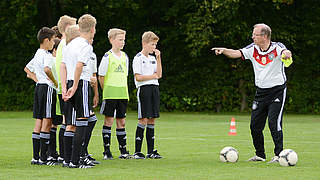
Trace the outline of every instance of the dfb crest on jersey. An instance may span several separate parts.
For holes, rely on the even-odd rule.
[[[272,53],[271,52],[268,56],[269,59],[272,60],[274,59],[275,55]]]

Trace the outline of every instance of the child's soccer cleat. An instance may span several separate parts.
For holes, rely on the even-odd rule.
[[[95,164],[100,164],[99,160],[98,162],[95,158],[94,159],[90,153],[87,157],[89,160]]]
[[[65,161],[62,162],[62,167],[69,167],[69,164],[71,163],[68,163]]]
[[[92,168],[92,166],[89,166],[81,164],[75,165],[71,162],[70,163],[68,167],[71,168],[80,168],[81,169]]]
[[[63,163],[64,160],[65,159],[59,156],[57,159],[58,163]]]
[[[128,151],[124,153],[119,156],[119,159],[131,159],[132,157],[129,153]]]
[[[103,153],[104,155],[103,159],[106,160],[113,160],[113,157],[111,152],[109,151]]]
[[[149,159],[159,159],[164,158],[156,151],[158,150],[155,150],[149,154],[147,154],[146,158]]]
[[[255,155],[256,156],[251,157],[253,158],[248,159],[248,161],[265,161],[265,159]]]
[[[275,156],[268,162],[267,163],[269,164],[274,163],[278,163],[279,161],[279,156]]]
[[[95,164],[90,160],[86,157],[80,157],[80,164],[81,164],[89,166],[95,166]]]
[[[145,159],[145,155],[144,154],[140,152],[136,152],[133,156],[134,159]]]
[[[33,158],[32,157],[31,164],[32,165],[38,165],[39,163],[39,161]]]

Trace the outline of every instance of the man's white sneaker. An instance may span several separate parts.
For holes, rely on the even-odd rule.
[[[273,163],[278,163],[279,161],[279,156],[274,156],[268,163],[268,164]]]
[[[265,161],[265,159],[255,155],[256,156],[251,157],[253,158],[248,159],[248,161]]]

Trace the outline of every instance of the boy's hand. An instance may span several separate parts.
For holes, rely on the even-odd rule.
[[[157,49],[154,50],[156,57],[160,56],[161,52]]]
[[[153,76],[154,79],[159,79],[158,74],[156,73],[154,73]]]
[[[93,108],[97,107],[99,102],[99,96],[94,96],[93,101]]]
[[[68,90],[66,94],[66,96],[67,100],[71,98],[75,93],[76,89],[77,88],[73,86],[69,89]]]
[[[62,88],[62,98],[65,102],[66,101],[68,100],[67,95],[67,90],[64,88]]]
[[[91,87],[95,87],[97,84],[97,79],[96,78],[92,76],[91,78],[90,76],[90,83]]]
[[[58,84],[57,81],[55,81],[53,82],[55,87],[58,88]]]

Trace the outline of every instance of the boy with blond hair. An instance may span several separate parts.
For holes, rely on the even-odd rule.
[[[158,79],[162,78],[162,71],[160,51],[156,47],[159,37],[154,33],[149,31],[142,34],[142,51],[140,52],[134,57],[133,64],[134,81],[137,88],[138,110],[138,119],[139,119],[136,131],[135,150],[134,159],[143,159],[147,158],[154,159],[159,159],[163,157],[154,149],[154,143],[155,139],[154,132],[155,119],[159,117],[160,106],[159,85]],[[143,140],[144,132],[146,126],[147,152],[147,157],[141,152],[141,148]],[[155,56],[152,55],[154,52]]]
[[[77,25],[73,25],[69,26],[66,30],[65,35],[66,33],[66,45],[70,42],[77,37],[81,36],[80,35],[80,33],[79,26]]]
[[[69,134],[74,134],[73,138],[70,143],[70,139],[67,140],[68,148],[65,149],[71,152],[71,159],[65,159],[64,165],[73,168],[88,168],[93,167],[80,160],[80,151],[84,138],[86,129],[88,125],[88,118],[90,117],[89,104],[89,86],[91,74],[90,73],[89,61],[93,51],[93,46],[89,43],[94,37],[95,33],[96,19],[87,13],[79,18],[78,22],[80,31],[80,37],[75,38],[68,44],[64,50],[64,52],[60,70],[62,89],[62,96],[65,102],[65,111],[67,130],[70,129]],[[65,154],[70,153],[70,152],[65,152]]]
[[[82,145],[81,151],[80,153],[80,157],[89,164],[92,162],[94,164],[100,164],[100,162],[96,161],[88,152],[88,147],[87,149],[91,136],[92,132],[97,120],[97,118],[93,110],[93,108],[97,107],[99,101],[99,97],[97,81],[96,72],[97,74],[97,60],[96,56],[94,52],[92,52],[92,55],[88,58],[90,59],[88,64],[90,71],[91,76],[90,79],[90,84],[92,88],[89,88],[89,102],[90,116],[88,120],[88,124],[87,128],[85,132],[84,142]],[[81,36],[80,35],[79,25],[72,25],[67,28],[66,33],[66,44],[67,44],[77,37]],[[89,42],[92,46],[93,42],[93,39],[92,38]]]
[[[62,51],[66,45],[66,36],[65,32],[68,27],[72,25],[75,25],[77,19],[66,15],[62,16],[61,16],[57,24],[59,32],[63,35],[61,37],[61,41],[59,44],[56,54],[56,64],[55,64],[58,77],[58,81],[59,85],[58,95],[60,106],[60,111],[63,116],[63,123],[59,131],[59,155],[58,160],[59,162],[63,162],[64,158],[64,143],[66,126],[64,112],[64,102],[62,98],[62,90],[60,74],[60,67],[63,54]],[[69,135],[71,135],[70,132]]]
[[[119,145],[120,154],[119,159],[126,159],[130,158],[129,153],[126,148],[126,141],[125,120],[128,101],[129,97],[128,92],[127,77],[128,75],[129,61],[128,57],[125,52],[121,51],[125,44],[125,39],[126,31],[117,28],[113,28],[108,31],[108,37],[112,47],[104,56],[101,61],[98,72],[100,85],[103,90],[103,101],[101,107],[100,113],[105,115],[104,125],[103,126],[102,135],[104,146],[104,150],[103,154],[105,160],[110,159],[114,159],[110,150],[111,130],[112,125],[114,120],[114,115],[116,118],[116,122],[117,126],[116,133]]]

